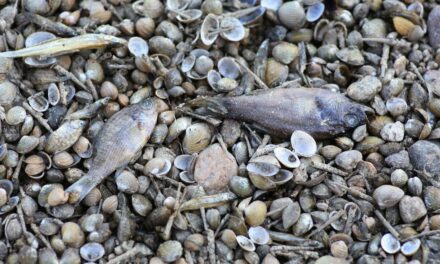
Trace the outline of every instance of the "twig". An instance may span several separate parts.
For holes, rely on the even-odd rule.
[[[392,226],[385,218],[380,211],[376,210],[374,212],[375,214],[381,222],[382,224],[395,238],[399,239],[400,235]]]
[[[31,22],[38,25],[39,26],[43,29],[56,34],[59,35],[73,37],[71,36],[76,36],[79,34],[72,28],[74,27],[69,27],[59,22],[55,22],[45,17],[41,16],[40,15],[28,12],[24,12],[24,16]]]
[[[108,261],[107,264],[118,264],[123,263],[139,254],[143,255],[144,256],[151,255],[153,254],[151,250],[146,246],[143,246],[137,245],[135,246],[124,253]]]
[[[13,187],[19,187],[19,176],[22,166],[23,161],[24,159],[24,155],[21,155],[17,165],[11,178],[12,183],[16,186]]]
[[[350,174],[346,172],[336,168],[328,164],[316,162],[311,162],[311,164],[314,168],[325,171],[330,173],[339,175],[345,177],[349,175]]]
[[[60,96],[60,103],[63,105],[67,105],[67,92],[66,88],[64,84],[64,82],[59,82],[58,84]]]
[[[271,138],[269,135],[265,134],[260,145],[259,146],[252,156],[250,160],[254,160],[252,159],[256,158],[256,154],[263,149],[264,149],[269,142]]]
[[[87,79],[86,82],[86,84],[92,94],[93,98],[96,100],[100,99],[99,98],[97,93],[96,88],[92,81],[90,80],[92,79]]]
[[[330,217],[327,221],[320,225],[312,232],[308,235],[307,234],[306,238],[309,238],[323,230],[328,226],[340,218],[345,214],[345,211],[343,210],[339,210],[337,213]]]
[[[416,65],[412,62],[411,61],[410,66],[411,68],[414,72],[418,78],[420,80],[427,90],[428,94],[428,97],[429,101],[433,98],[433,94],[431,85],[425,81],[425,80],[418,69]]]
[[[239,60],[235,59],[235,60],[241,67],[243,69],[247,72],[254,78],[254,82],[263,89],[269,89],[269,88],[256,74],[245,65],[241,62]]]
[[[47,248],[53,249],[51,245],[48,240],[47,240],[45,236],[42,235],[39,229],[36,225],[35,223],[31,223],[30,225],[37,238],[39,238]]]
[[[172,215],[170,216],[164,229],[162,238],[165,240],[169,240],[171,235],[171,230],[174,223],[174,221],[176,217],[180,212],[179,207],[180,209],[180,205],[184,198],[186,193],[186,189],[184,189],[184,193],[182,196],[182,198],[180,197],[182,184],[179,184],[176,197],[176,202],[174,206],[174,211]]]
[[[215,243],[215,238],[214,231],[213,231],[210,229],[209,229],[205,232],[207,232],[207,236],[208,246],[207,246],[209,257],[209,263],[216,263]]]
[[[61,66],[59,65],[55,65],[54,64],[53,69],[59,73],[57,74],[63,75],[65,76],[82,89],[88,92],[91,92],[84,83],[83,83],[72,73],[65,69]]]
[[[390,51],[390,45],[386,44],[384,44],[382,50],[382,55],[380,63],[381,69],[380,77],[383,78],[385,75],[386,71],[388,67],[388,62]]]
[[[374,199],[370,196],[366,194],[354,189],[343,185],[334,181],[330,182],[342,188],[352,195],[361,199],[363,199],[373,204],[376,204]]]
[[[222,220],[221,221],[215,232],[215,237],[217,237],[217,235],[218,235],[220,231],[229,219],[230,218],[230,214],[226,214]]]
[[[50,132],[53,132],[52,128],[49,125],[47,121],[47,120],[44,119],[41,114],[37,112],[33,109],[30,106],[27,102],[23,102],[22,105],[42,126],[47,130]]]
[[[414,235],[410,237],[403,239],[402,242],[406,242],[414,239],[423,237],[427,236],[431,236],[435,235],[440,234],[440,230],[431,230],[429,231],[425,231],[416,235]]]
[[[180,108],[175,109],[179,112],[183,113],[192,117],[199,119],[208,123],[216,127],[220,125],[222,121],[219,120],[211,117],[207,116],[200,115],[188,110],[181,108]]]

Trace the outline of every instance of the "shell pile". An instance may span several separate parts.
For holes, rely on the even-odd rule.
[[[440,256],[440,8],[438,1],[408,0],[37,0],[0,0],[0,263],[179,263],[226,263],[243,264],[312,263],[319,264],[342,263],[372,264],[387,263],[437,263]]]

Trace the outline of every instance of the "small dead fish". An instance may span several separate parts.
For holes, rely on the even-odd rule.
[[[57,130],[50,134],[48,138],[46,143],[45,150],[49,153],[54,153],[62,151],[67,149],[73,145],[78,139],[81,135],[83,130],[88,122],[81,120],[74,120],[66,122],[60,126]]]
[[[69,203],[79,203],[89,192],[109,175],[119,169],[123,169],[133,158],[136,154],[148,141],[157,121],[159,104],[152,99],[147,99],[139,103],[126,107],[112,116],[104,125],[97,137],[95,144],[95,155],[92,160],[90,169],[87,174],[82,177],[66,190],[70,194]]]
[[[59,38],[47,41],[35,46],[24,48],[19,50],[2,52],[0,53],[0,57],[12,58],[25,57],[39,57],[54,56],[63,54],[67,54],[79,51],[85,49],[90,49],[103,48],[110,45],[126,45],[127,41],[124,39],[108,35],[102,34],[85,34],[83,35],[77,36],[70,38]]]
[[[267,90],[261,90],[252,95],[247,95],[232,97],[197,98],[189,102],[189,106],[204,107],[213,112],[229,118],[250,123],[270,134],[283,137],[288,137],[296,130],[303,130],[318,139],[330,138],[336,135],[344,133],[347,129],[351,129],[359,126],[367,122],[367,113],[374,113],[372,109],[366,106],[353,102],[342,94],[323,89],[315,88],[275,88]]]
[[[107,105],[111,98],[110,97],[106,97],[96,101],[91,104],[87,105],[81,109],[70,114],[64,119],[68,120],[81,119],[86,119],[94,117],[100,108],[106,105]]]

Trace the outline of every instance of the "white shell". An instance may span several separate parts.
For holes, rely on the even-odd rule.
[[[128,48],[131,54],[136,57],[141,57],[139,56],[147,55],[149,51],[149,47],[147,42],[143,39],[139,37],[131,37],[128,42]]]
[[[218,68],[220,73],[223,77],[226,77],[232,79],[237,79],[240,75],[240,69],[239,65],[235,62],[234,58],[229,57],[225,57],[221,59],[220,59],[217,65]]]
[[[162,158],[154,158],[147,162],[147,163],[145,166],[145,170],[146,170],[154,175],[158,175],[159,176],[167,174],[170,171],[171,167],[171,163],[168,159]]]
[[[52,105],[54,106],[57,105],[60,100],[60,93],[58,88],[56,84],[55,83],[51,83],[48,88],[48,102]]]
[[[313,137],[304,131],[297,130],[292,134],[291,139],[291,144],[293,149],[297,155],[305,157],[309,157],[314,156],[317,150],[317,145]]]
[[[277,11],[281,6],[283,3],[283,1],[281,0],[261,0],[261,6],[267,9],[274,10],[272,11]]]
[[[80,248],[80,254],[83,259],[90,262],[94,262],[98,260],[103,257],[105,253],[105,249],[104,248],[101,244],[95,242],[91,242],[84,245]]]
[[[237,18],[231,17],[226,17],[224,18],[223,18],[220,24],[221,32],[220,34],[224,39],[235,42],[242,40],[245,36],[245,29],[242,23]]]
[[[398,252],[399,251],[401,246],[399,240],[395,238],[392,234],[388,233],[381,238],[381,246],[384,251],[389,254],[393,254]]]
[[[246,168],[248,172],[257,175],[262,176],[269,177],[273,176],[279,172],[279,168],[276,166],[270,163],[264,162],[250,162],[247,166]]]
[[[248,234],[250,239],[253,243],[261,245],[268,244],[270,240],[269,232],[264,228],[260,226],[256,226],[258,227],[250,227],[248,231]]]
[[[274,151],[274,154],[275,156],[285,167],[290,168],[296,168],[300,166],[300,161],[297,155],[293,152],[286,148],[277,147]]]
[[[205,18],[202,24],[200,32],[201,41],[206,45],[209,46],[213,44],[216,40],[217,39],[219,34],[218,34],[220,26],[220,23],[217,17],[213,14],[208,14]]]
[[[255,246],[253,242],[248,238],[244,236],[240,235],[236,237],[238,244],[243,250],[248,251],[255,251]]]
[[[415,254],[419,249],[421,245],[421,243],[420,239],[414,239],[404,243],[401,248],[401,252],[406,256],[411,256]]]

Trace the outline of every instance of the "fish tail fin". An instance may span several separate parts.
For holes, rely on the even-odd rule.
[[[79,204],[91,190],[97,186],[100,182],[91,177],[89,174],[86,174],[67,188],[66,190],[69,194],[69,203],[74,204]]]
[[[203,107],[212,112],[217,114],[224,115],[225,115],[229,112],[223,102],[222,98],[206,97],[198,97],[186,103],[186,106],[193,107]]]

